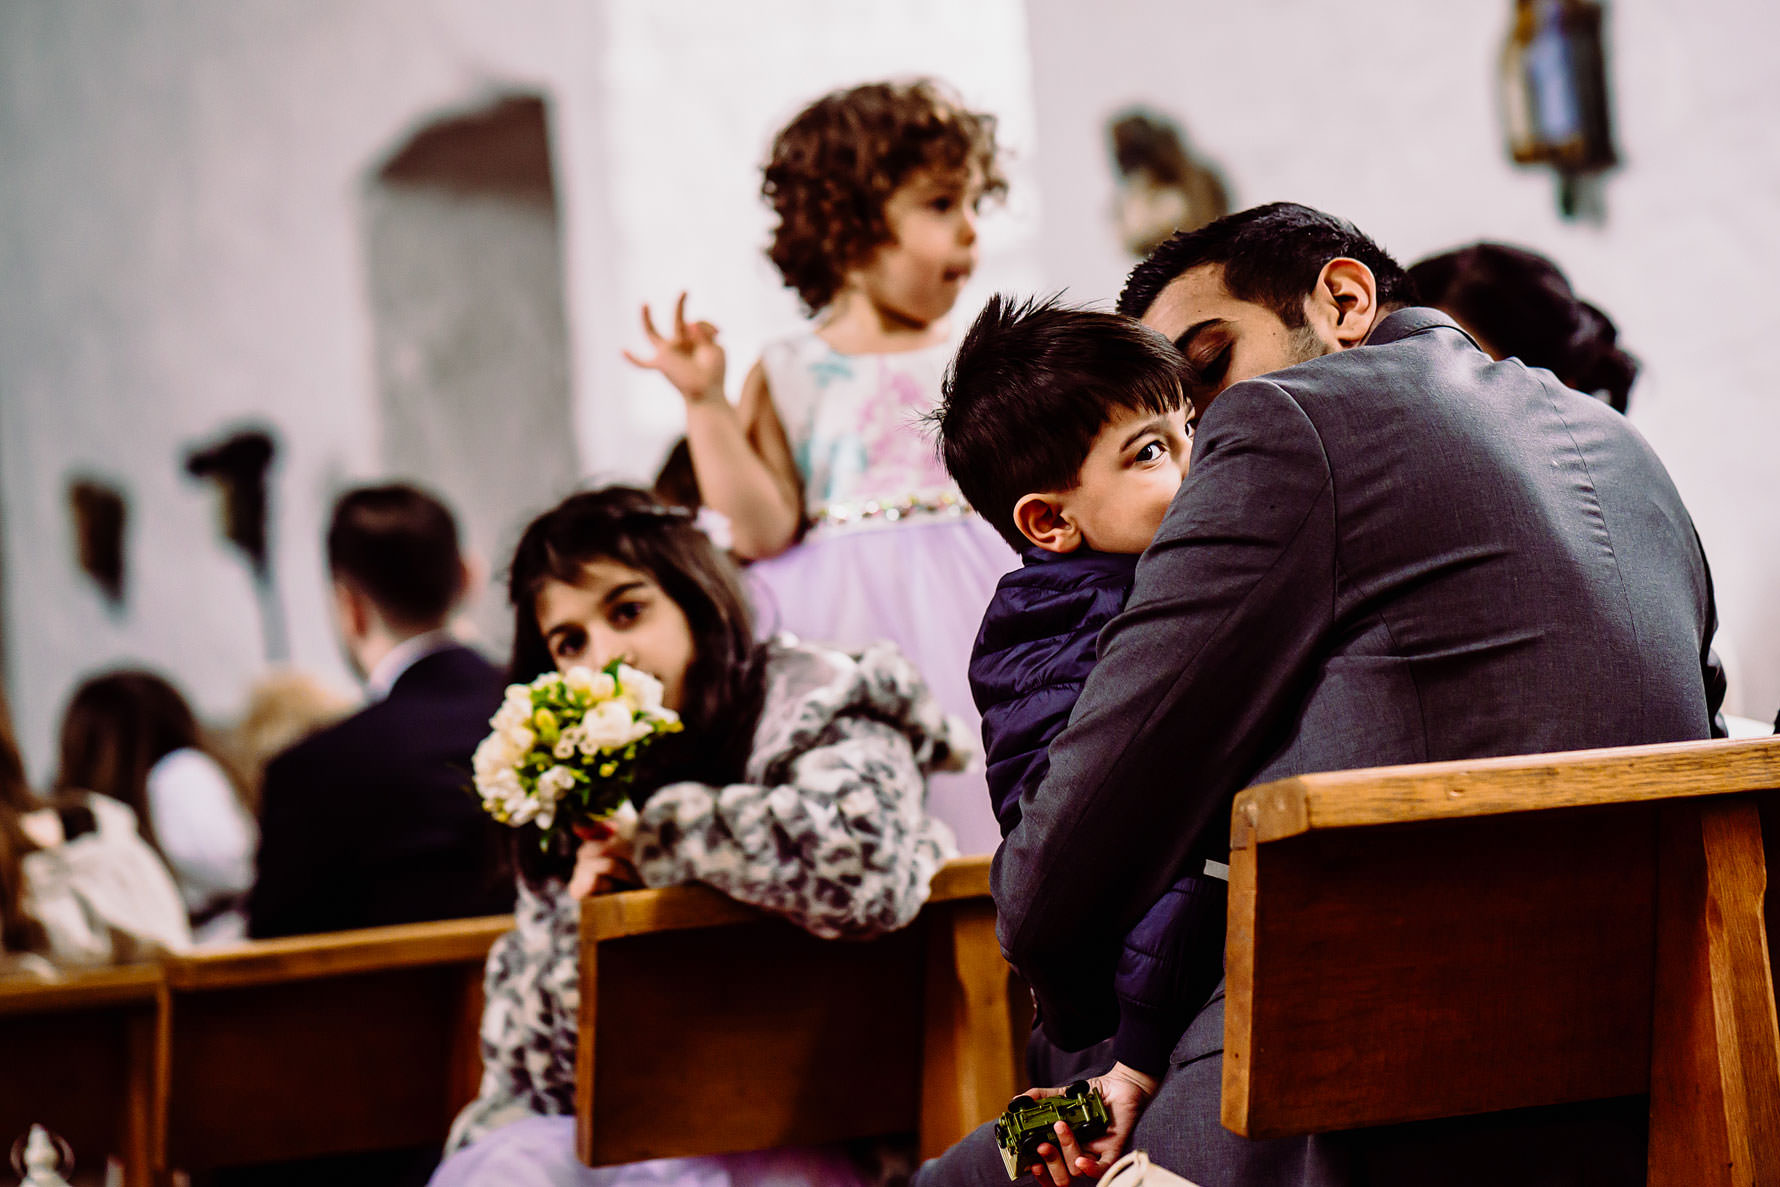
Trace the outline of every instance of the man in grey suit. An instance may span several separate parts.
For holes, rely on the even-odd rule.
[[[1298,205],[1276,203],[1173,237],[1133,271],[1119,307],[1175,341],[1203,381],[1190,395],[1202,410],[1190,470],[1138,571],[1127,609],[1101,635],[1098,663],[993,869],[1003,950],[1033,986],[1045,1031],[1066,1050],[1084,1047],[1112,1032],[1118,940],[1167,885],[1204,831],[1227,832],[1232,798],[1243,787],[1304,772],[1702,738],[1710,736],[1724,687],[1708,648],[1716,621],[1708,569],[1690,518],[1657,456],[1617,412],[1514,360],[1495,363],[1447,316],[1416,306],[1404,270],[1350,223]],[[1181,1039],[1160,1083],[1117,1065],[1096,1081],[1114,1111],[1113,1133],[1081,1149],[1068,1137],[1049,1150],[1049,1179],[1096,1174],[1128,1147],[1206,1186],[1276,1184],[1643,1181],[1642,1102],[1271,1142],[1246,1142],[1218,1124],[1223,1007],[1221,986]],[[921,1171],[920,1184],[1006,1181],[990,1137],[982,1129]]]

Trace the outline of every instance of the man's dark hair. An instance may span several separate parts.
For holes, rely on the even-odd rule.
[[[942,384],[942,402],[933,414],[945,466],[969,503],[1017,550],[1027,543],[1012,519],[1016,503],[1026,494],[1073,489],[1096,437],[1119,409],[1164,414],[1183,407],[1187,363],[1165,338],[1133,320],[1117,314],[1064,306],[1055,297],[1024,300],[998,294],[990,299],[965,336]]]
[[[1307,325],[1304,306],[1323,267],[1332,259],[1347,257],[1365,264],[1375,276],[1378,303],[1383,309],[1417,303],[1414,285],[1402,267],[1377,244],[1348,221],[1299,204],[1282,202],[1259,206],[1232,214],[1190,232],[1177,232],[1132,270],[1117,304],[1119,313],[1142,318],[1165,287],[1190,269],[1206,265],[1221,265],[1224,286],[1235,299],[1259,304],[1273,311],[1289,329]]]
[[[336,502],[327,538],[328,563],[333,577],[363,592],[394,628],[407,631],[435,628],[442,623],[463,591],[463,571],[456,524],[450,511],[436,497],[404,483],[352,489]]]

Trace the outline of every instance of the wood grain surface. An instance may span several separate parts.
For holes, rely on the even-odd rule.
[[[1234,851],[1228,938],[1223,1120],[1228,1129],[1253,1137],[1280,1136],[1639,1093],[1648,1082],[1655,902],[1656,810],[1637,804],[1594,811],[1566,811],[1305,835]]]
[[[1617,803],[1642,802],[1780,789],[1780,737],[1739,742],[1709,741],[1356,770],[1300,776],[1250,788],[1237,795],[1232,816],[1231,844],[1234,849],[1315,831]]]
[[[951,1140],[1000,1111],[1013,1090],[1015,1043],[1007,968],[995,943],[986,856],[949,863],[934,878],[929,901],[910,928],[866,941],[819,940],[785,921],[695,886],[631,892],[588,899],[582,914],[582,986],[577,1081],[578,1153],[590,1165],[607,1165],[646,1158],[723,1153],[900,1133],[920,1133],[923,1147]]]

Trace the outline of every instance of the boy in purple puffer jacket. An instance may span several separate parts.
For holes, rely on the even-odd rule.
[[[1189,464],[1194,410],[1182,389],[1189,367],[1170,342],[1130,318],[1035,300],[1020,304],[999,295],[990,301],[966,335],[944,381],[942,406],[934,415],[947,468],[972,506],[1023,555],[1023,567],[1003,577],[985,616],[969,665],[973,696],[982,715],[989,787],[1004,838],[1020,819],[1022,798],[1036,791],[1048,768],[1047,745],[1064,727],[1095,658],[1098,633],[1125,606],[1140,554],[1150,544]],[[1210,851],[1196,857],[1127,934],[1113,987],[1119,1006],[1117,1029],[1108,1041],[1070,1058],[1035,1030],[1028,1051],[1029,1071],[1037,1085],[1058,1084],[1118,1064],[1159,1081],[1178,1038],[1221,978],[1228,868]]]

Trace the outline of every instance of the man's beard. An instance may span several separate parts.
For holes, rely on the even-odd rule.
[[[1290,329],[1287,347],[1290,357],[1287,366],[1294,366],[1331,353],[1331,349],[1316,333],[1310,325],[1306,324]]]

